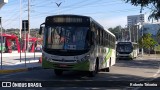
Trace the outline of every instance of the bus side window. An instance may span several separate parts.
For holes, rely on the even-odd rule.
[[[93,31],[91,31],[91,45],[94,45],[95,35]]]
[[[99,33],[97,29],[96,30],[96,43],[99,44]]]

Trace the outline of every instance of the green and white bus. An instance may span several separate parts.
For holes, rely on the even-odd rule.
[[[110,67],[115,64],[116,60],[115,41],[115,35],[110,32],[109,31],[104,29],[103,27],[90,17],[86,16],[76,15],[56,15],[52,16],[48,16],[43,24],[40,25],[40,29],[39,34],[43,34],[42,59],[42,66],[43,68],[47,68],[54,69],[55,74],[58,75],[62,75],[63,71],[69,70],[78,71],[87,71],[88,75],[93,76],[95,76],[98,71],[101,70],[109,71]]]
[[[126,41],[128,42],[122,41],[121,42],[117,42],[116,49],[117,53],[117,57],[116,55],[117,59],[133,59],[137,57],[138,55],[138,44],[134,42],[130,42]]]

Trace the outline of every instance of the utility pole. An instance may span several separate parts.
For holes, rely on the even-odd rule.
[[[143,22],[141,22],[142,28],[141,26],[142,34],[141,32],[142,36],[143,37]],[[144,53],[143,48],[143,44],[142,46],[141,53],[143,57],[143,51]],[[142,45],[143,43],[143,38],[142,39]]]
[[[27,49],[29,52],[29,43],[30,31],[30,0],[28,0],[28,35],[27,33],[28,38],[27,36],[28,41],[26,42],[28,42]]]
[[[21,20],[22,22],[21,15],[21,8],[22,4],[21,6],[22,1],[20,0],[20,14],[19,23],[20,33],[19,31],[20,37],[21,39]]]
[[[1,35],[1,70],[2,68],[2,43],[3,39],[2,34],[3,33],[2,29],[2,25],[1,16],[0,18],[0,23]],[[1,0],[0,3],[0,8],[1,10],[2,6],[6,4],[7,2],[8,4],[8,0]]]
[[[142,20],[142,15],[144,14],[140,14],[140,18],[141,26],[141,32],[142,40],[142,44],[141,55],[143,56],[144,53],[143,48],[143,35],[144,23],[143,24],[144,20]]]
[[[129,39],[130,37],[129,41],[131,42],[131,33],[130,26],[128,26],[129,30]]]
[[[135,43],[139,44],[138,40],[139,30],[139,25],[136,25],[137,33],[137,42]],[[139,55],[139,46],[136,47],[138,48],[137,52]]]
[[[20,1],[20,16],[19,20],[21,20],[19,22],[20,26],[20,33],[19,31],[20,35],[20,63],[21,61],[21,21],[22,21],[21,16],[21,2],[22,4],[21,0]]]
[[[3,39],[2,35],[3,31],[1,20],[1,16],[0,19],[0,23],[1,27],[0,25],[1,33],[1,70],[2,68],[2,47]]]

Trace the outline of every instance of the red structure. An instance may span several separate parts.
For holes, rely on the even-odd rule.
[[[6,39],[5,42],[5,47],[7,48],[6,52],[11,53],[12,53],[12,41],[15,41],[16,42],[16,46],[19,54],[20,50],[20,46],[19,41],[17,36],[13,34],[7,34],[3,33],[2,36],[3,37]],[[0,33],[0,35],[1,35],[1,34]]]
[[[29,40],[27,39],[29,38],[23,39],[23,41],[22,52],[26,52],[24,51],[26,50],[28,45],[28,41],[29,41],[30,46],[29,47],[29,52],[34,52],[36,46],[37,40],[38,39],[34,37],[30,37]]]
[[[27,34],[26,36],[26,40],[23,36],[21,43],[21,45],[20,45],[19,41],[18,36],[17,36],[13,34],[7,34],[3,33],[2,36],[2,37],[6,39],[5,40],[4,44],[5,42],[6,51],[4,52],[11,53],[12,53],[12,45],[13,47],[12,43],[14,43],[11,41],[15,41],[15,44],[14,44],[18,51],[19,54],[22,49],[22,53],[23,52],[27,49],[28,43],[29,40],[29,46],[30,44],[29,48],[29,52],[34,52],[35,48],[37,44],[37,41],[41,41],[42,40],[34,37],[30,37],[28,41]],[[0,35],[1,37],[1,33]],[[21,50],[20,47],[21,46]]]

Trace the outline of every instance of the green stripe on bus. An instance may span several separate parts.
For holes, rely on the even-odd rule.
[[[112,48],[111,50],[109,47],[108,52],[103,62],[103,64],[107,62],[107,60],[111,57],[112,53]]]

